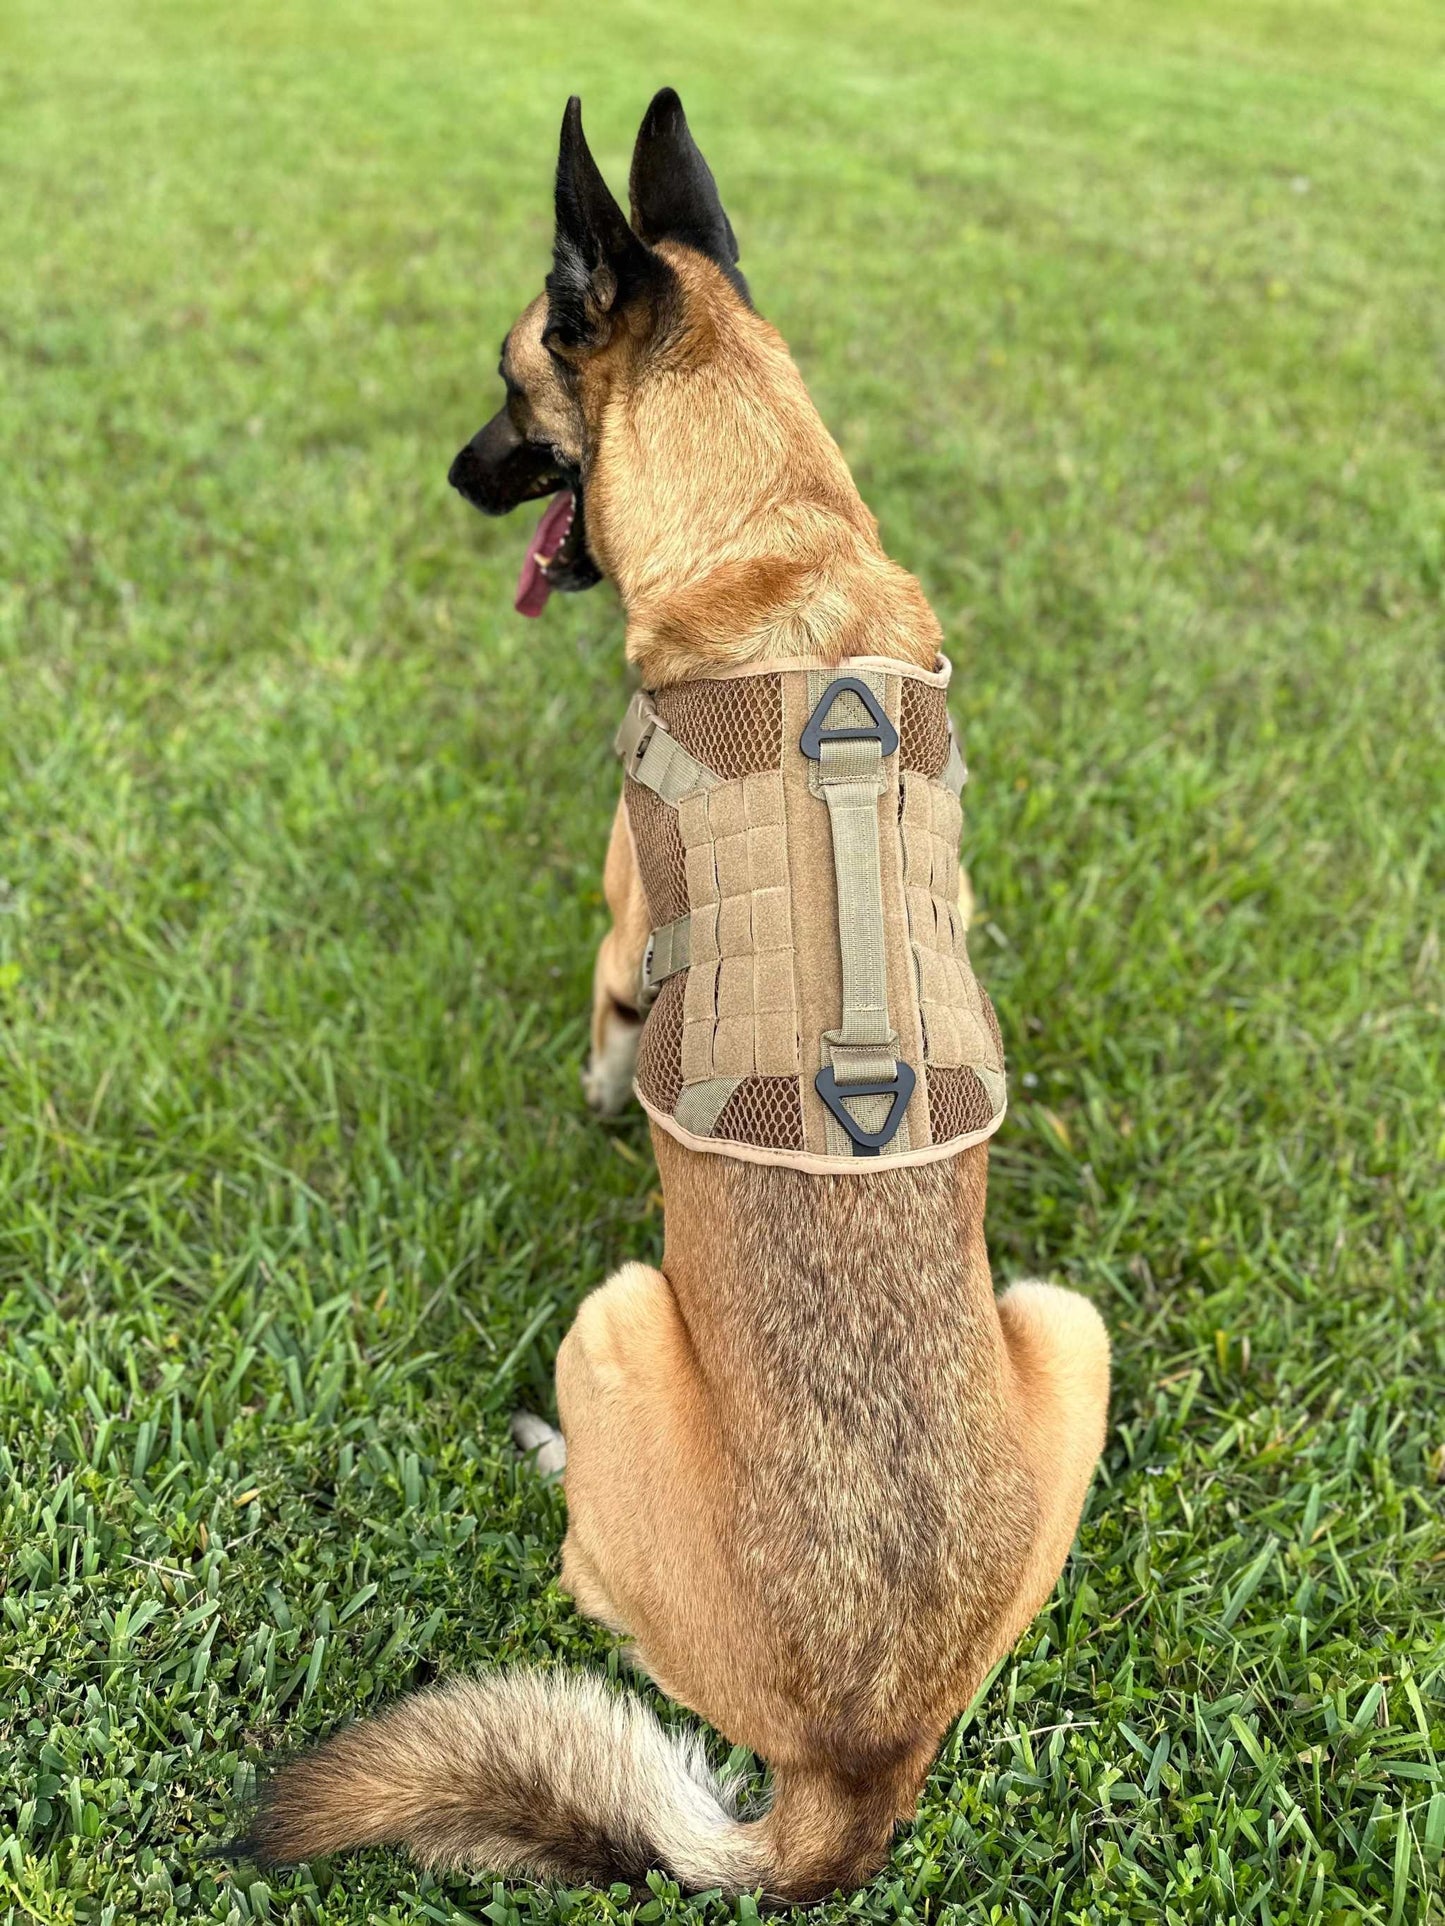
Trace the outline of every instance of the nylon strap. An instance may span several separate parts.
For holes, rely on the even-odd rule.
[[[896,1039],[888,1016],[885,938],[878,823],[878,800],[882,787],[882,744],[875,738],[821,741],[815,779],[828,809],[837,893],[842,990],[841,1028],[825,1036],[838,1084],[891,1080],[896,1075]],[[848,726],[856,716],[866,721],[859,700],[843,691],[824,721],[827,726]],[[823,699],[825,679],[820,677],[816,700]]]
[[[965,759],[959,743],[955,727],[949,719],[949,756],[940,780],[956,797],[960,797],[967,780],[967,769]]]
[[[809,697],[821,728],[810,785],[828,806],[836,885],[842,997],[841,1026],[822,1037],[823,1061],[832,1068],[835,1090],[862,1129],[881,1129],[893,1103],[888,1096],[861,1095],[848,1101],[848,1085],[896,1084],[899,1075],[898,1038],[889,1021],[879,826],[879,795],[884,791],[883,744],[876,733],[850,739],[830,732],[866,727],[873,721],[857,693],[841,689],[824,715],[818,707],[827,698],[830,678],[810,673]],[[829,1155],[845,1155],[855,1145],[831,1110],[825,1125]],[[906,1119],[901,1119],[887,1149],[904,1150],[910,1146]],[[864,676],[881,705],[883,686]]]
[[[820,782],[829,813],[837,891],[842,981],[842,1021],[835,1038],[832,1059],[839,1082],[861,1082],[892,1078],[897,1064],[889,1049],[894,1040],[888,1017],[884,929],[878,824],[882,748],[876,740],[824,742],[819,759]]]
[[[645,690],[635,692],[615,738],[615,747],[628,775],[656,793],[665,803],[675,806],[682,797],[696,790],[717,788],[723,779],[692,756],[667,731]]]
[[[690,960],[690,935],[692,916],[690,912],[652,931],[644,953],[641,982],[641,1004],[643,1009],[650,1007],[663,983],[688,968]]]

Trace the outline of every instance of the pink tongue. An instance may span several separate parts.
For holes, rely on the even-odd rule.
[[[571,489],[563,488],[552,498],[529,543],[518,581],[514,604],[516,611],[528,617],[539,617],[552,591],[552,586],[543,571],[542,562],[552,560],[564,538],[574,510],[574,498]]]

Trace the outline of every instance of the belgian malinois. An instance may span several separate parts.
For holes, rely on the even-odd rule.
[[[863,1882],[880,1866],[949,1725],[1049,1595],[1064,1564],[1105,1431],[1110,1347],[1090,1304],[1050,1283],[1018,1282],[995,1298],[984,1237],[987,1144],[920,1167],[838,1177],[697,1153],[653,1127],[667,1213],[663,1267],[631,1262],[585,1299],[557,1357],[560,1435],[534,1420],[521,1435],[566,1472],[563,1579],[581,1609],[620,1634],[661,1689],[772,1766],[771,1805],[746,1820],[693,1739],[665,1729],[641,1701],[590,1679],[533,1671],[452,1680],[343,1731],[281,1769],[266,1786],[248,1845],[259,1859],[287,1864],[360,1844],[403,1841],[429,1867],[637,1883],[655,1866],[692,1890],[720,1887],[801,1902]],[[626,611],[626,653],[652,689],[762,658],[870,656],[933,664],[941,631],[917,582],[890,558],[781,338],[753,307],[732,228],[675,93],[654,98],[636,139],[626,219],[588,150],[575,97],[561,127],[552,271],[503,344],[504,405],[454,460],[451,482],[489,515],[552,496],[528,551],[517,606],[536,614],[550,593],[612,581]],[[604,867],[611,926],[597,960],[588,1096],[603,1111],[626,1101],[639,1032],[639,969],[651,922],[626,819],[620,810]]]

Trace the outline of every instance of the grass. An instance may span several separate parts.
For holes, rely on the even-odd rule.
[[[573,86],[615,181],[653,87],[678,85],[725,191],[759,301],[786,333],[897,554],[921,575],[951,636],[968,751],[978,964],[1001,1010],[1015,1103],[994,1155],[989,1231],[1000,1277],[1047,1272],[1091,1294],[1115,1333],[1118,1383],[1105,1464],[1060,1592],[951,1738],[885,1873],[837,1921],[1437,1921],[1445,1832],[1441,908],[1445,800],[1442,24],[1426,0],[862,5],[480,9],[397,1],[15,0],[0,27],[0,1437],[0,1904],[8,1923],[605,1921],[631,1912],[618,1896],[423,1880],[396,1855],[365,1853],[281,1882],[206,1855],[234,1827],[265,1755],[433,1672],[515,1658],[617,1668],[616,1652],[557,1592],[562,1501],[512,1464],[505,1411],[549,1398],[550,1360],[575,1302],[622,1258],[660,1252],[659,1197],[641,1122],[591,1123],[577,1087],[623,673],[611,593],[555,604],[534,628],[508,613],[524,530],[470,516],[443,485],[449,454],[493,408],[495,343],[544,270],[556,122]],[[662,1881],[637,1918],[752,1919],[752,1903],[682,1902]]]

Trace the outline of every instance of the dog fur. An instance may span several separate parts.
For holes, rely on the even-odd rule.
[[[695,1153],[653,1130],[667,1213],[662,1267],[630,1263],[584,1300],[556,1364],[568,1514],[562,1577],[581,1609],[621,1634],[661,1689],[772,1765],[774,1797],[763,1817],[743,1821],[693,1741],[675,1738],[637,1700],[562,1674],[499,1673],[412,1696],[283,1767],[265,1790],[250,1844],[263,1860],[288,1862],[362,1843],[403,1840],[429,1866],[637,1882],[656,1865],[683,1883],[804,1901],[865,1881],[883,1862],[896,1821],[910,1816],[942,1735],[1056,1584],[1104,1437],[1110,1352],[1101,1320],[1086,1300],[1046,1283],[1018,1283],[996,1298],[984,1240],[987,1146],[924,1167],[834,1178]],[[780,336],[752,307],[728,221],[674,94],[663,92],[643,120],[633,166],[630,222],[601,182],[572,101],[562,128],[554,270],[505,343],[506,406],[457,459],[457,485],[494,513],[569,481],[584,528],[560,587],[606,575],[622,597],[628,654],[650,687],[766,657],[880,655],[931,665],[941,632],[917,582],[890,558]],[[620,808],[604,867],[612,925],[597,959],[588,1095],[603,1110],[625,1101],[639,1029],[638,970],[651,921]],[[523,1441],[563,1456],[533,1423]]]

